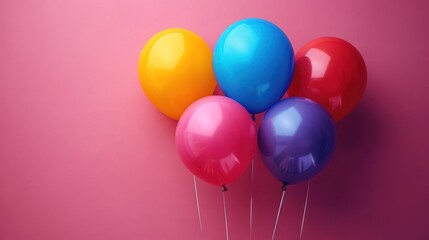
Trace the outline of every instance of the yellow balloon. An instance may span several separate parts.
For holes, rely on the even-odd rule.
[[[149,100],[163,113],[169,117],[178,120],[182,114],[190,104],[203,97],[208,96],[213,94],[216,84],[215,77],[212,66],[212,52],[208,45],[201,37],[189,30],[178,28],[170,28],[162,31],[153,36],[146,44],[141,53],[138,64],[139,79],[142,87]]]

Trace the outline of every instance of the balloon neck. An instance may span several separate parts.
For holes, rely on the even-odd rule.
[[[251,117],[254,122],[256,121],[255,114],[251,114]]]
[[[224,185],[222,185],[221,188],[222,191],[224,192],[228,191],[228,188]]]
[[[283,186],[280,188],[284,191],[286,191],[286,188],[288,184],[287,183],[283,183]]]

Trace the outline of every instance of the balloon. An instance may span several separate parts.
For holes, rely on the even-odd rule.
[[[367,72],[364,60],[356,48],[344,40],[331,37],[325,37],[316,39],[308,43],[298,51],[296,58],[296,62],[294,78],[287,94],[289,96],[299,96],[311,99],[322,105],[331,115],[336,122],[341,119],[353,110],[361,99],[367,83]]]
[[[257,145],[256,130],[254,124],[245,108],[233,100],[223,96],[210,96],[201,99],[192,104],[184,113],[180,119],[176,131],[176,144],[180,157],[187,168],[195,175],[211,184],[218,185],[224,185],[230,183],[243,174],[248,167],[257,149]]]
[[[227,28],[222,34],[216,44],[213,57],[213,66],[218,83],[225,95],[237,101],[241,104],[251,113],[260,113],[267,109],[281,98],[289,86],[293,76],[294,60],[294,54],[290,41],[282,30],[272,23],[262,19],[252,18],[238,21]]]
[[[273,175],[285,185],[298,183],[309,179],[319,173],[328,163],[333,153],[336,140],[335,126],[331,117],[319,104],[307,99],[295,97],[282,100],[270,108],[266,113],[262,121],[258,134],[258,143],[262,159],[266,166]]]
[[[153,36],[146,44],[142,50],[138,64],[138,69],[141,86],[149,99],[162,113],[173,119],[178,120],[187,107],[192,103],[201,98],[207,96],[212,95],[216,86],[216,82],[212,66],[212,54],[210,49],[206,42],[196,34],[188,30],[179,28],[170,28],[162,31]]]

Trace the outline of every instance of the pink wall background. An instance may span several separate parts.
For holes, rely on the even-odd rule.
[[[162,29],[175,26],[188,28],[198,33],[212,45],[226,26],[243,17],[261,17],[273,21],[288,34],[296,50],[309,40],[321,36],[337,36],[348,40],[360,50],[366,61],[369,75],[367,91],[359,107],[338,125],[339,144],[334,159],[326,170],[312,181],[303,239],[331,240],[336,239],[429,239],[429,189],[428,128],[429,33],[427,29],[429,2],[425,0],[370,1],[334,0],[198,1],[135,0],[13,1],[0,1],[0,240],[42,240],[177,239],[225,239],[221,196],[218,188],[198,182],[202,212],[203,232],[199,230],[191,175],[182,164],[175,149],[174,139],[175,123],[162,115],[152,106],[142,92],[137,77],[137,60],[141,49],[150,36]],[[270,239],[281,192],[279,185],[258,160],[255,167],[253,239]],[[250,172],[231,185],[227,195],[231,240],[249,239],[249,216]],[[306,187],[306,183],[289,187],[276,239],[298,239]]]

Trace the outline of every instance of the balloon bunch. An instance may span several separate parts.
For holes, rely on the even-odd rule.
[[[346,41],[336,38],[319,38],[308,43],[295,55],[291,44],[285,33],[271,22],[261,19],[252,18],[238,21],[227,28],[217,41],[213,54],[203,39],[191,31],[178,28],[164,30],[153,36],[144,47],[141,53],[138,66],[141,85],[149,100],[163,113],[169,117],[179,121],[176,132],[176,143],[179,154],[185,165],[193,174],[211,184],[222,186],[232,182],[245,172],[259,148],[263,162],[272,174],[285,185],[298,183],[309,179],[321,171],[328,163],[332,156],[336,142],[334,121],[340,120],[356,106],[363,94],[366,84],[366,69],[364,61],[358,50]],[[252,119],[251,115],[266,112],[258,131]],[[212,96],[217,83],[226,96]]]

